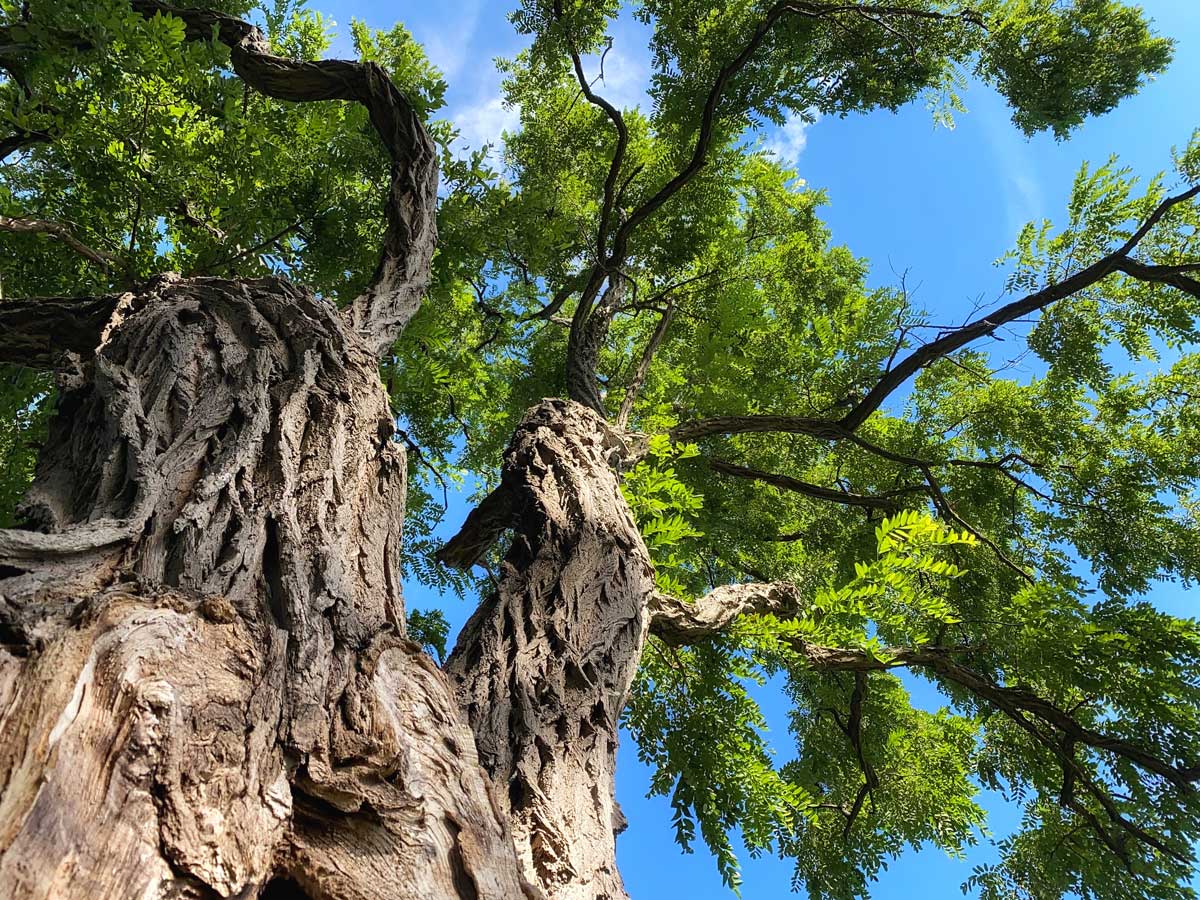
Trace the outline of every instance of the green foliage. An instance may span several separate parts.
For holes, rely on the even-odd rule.
[[[1152,34],[1140,10],[1112,0],[1075,0],[1069,4],[1048,0],[1011,0],[990,5],[995,8],[977,71],[994,81],[1013,107],[1013,122],[1028,135],[1046,129],[1063,139],[1087,117],[1107,113],[1120,101],[1136,92],[1146,78],[1163,71],[1171,59],[1172,42]]]
[[[16,523],[16,511],[17,505],[33,477],[37,451],[44,440],[53,389],[49,377],[33,371],[9,366],[0,366],[0,528],[11,527]]]
[[[976,789],[969,779],[975,729],[969,719],[913,709],[901,684],[892,676],[873,675],[864,742],[876,747],[881,772],[894,780],[875,794],[869,817],[843,835],[842,808],[849,809],[858,790],[858,764],[827,709],[845,704],[841,681],[812,673],[807,658],[793,647],[795,639],[882,652],[881,634],[908,637],[954,619],[938,602],[934,582],[962,574],[943,557],[947,548],[974,544],[972,537],[950,532],[924,514],[904,513],[883,522],[877,532],[879,553],[847,586],[822,590],[800,618],[783,620],[770,616],[743,617],[723,638],[692,648],[674,649],[652,639],[624,719],[643,761],[655,768],[650,793],[671,797],[678,843],[689,850],[698,831],[714,854],[724,881],[735,889],[740,880],[729,832],[737,827],[750,854],[776,849],[797,860],[797,884],[806,883],[814,896],[848,897],[906,844],[931,843],[956,852],[973,840],[971,829],[982,822],[982,813],[971,799]],[[753,688],[782,673],[796,706],[791,725],[801,756],[783,766],[774,766],[762,714],[753,697]]]
[[[700,451],[693,445],[675,445],[665,435],[659,434],[650,437],[647,455],[623,478],[622,489],[655,565],[655,578],[658,589],[668,594],[685,595],[688,588],[680,578],[690,573],[680,571],[687,542],[703,536],[691,523],[703,505],[703,497],[678,478],[672,465],[673,461],[696,458]]]
[[[420,644],[441,663],[445,661],[449,625],[440,609],[423,610],[409,609],[406,616],[408,635],[413,640]]]
[[[453,122],[429,121],[442,158],[438,249],[429,299],[381,368],[411,454],[404,574],[464,594],[480,586],[432,562],[446,489],[489,488],[517,417],[541,397],[563,394],[567,327],[593,265],[616,246],[613,231],[673,182],[707,135],[705,162],[683,188],[629,233],[620,265],[629,287],[600,350],[598,377],[615,411],[662,316],[674,316],[636,394],[630,426],[648,437],[649,453],[624,476],[623,490],[654,559],[658,589],[685,599],[744,580],[791,582],[805,601],[796,617],[747,616],[713,640],[674,650],[652,638],[625,716],[641,757],[655,769],[652,792],[671,798],[680,844],[707,843],[727,884],[738,884],[736,844],[795,860],[795,885],[815,898],[857,898],[905,846],[933,846],[955,855],[986,835],[977,793],[987,787],[1024,806],[1024,820],[966,885],[986,898],[1186,898],[1199,801],[1096,746],[1073,748],[1079,787],[1065,806],[1062,760],[1052,745],[940,667],[896,676],[906,658],[960,660],[1003,697],[1021,691],[1179,767],[1200,761],[1200,638],[1195,624],[1157,612],[1139,598],[1155,581],[1200,575],[1198,298],[1171,285],[1113,273],[1009,331],[1039,359],[1035,376],[1018,375],[978,344],[934,360],[845,440],[772,432],[733,434],[675,446],[666,433],[693,418],[774,414],[835,421],[908,352],[939,330],[903,289],[868,290],[865,262],[834,242],[818,214],[825,199],[758,147],[760,126],[787,118],[895,109],[922,97],[941,121],[962,110],[958,94],[970,73],[998,87],[1021,130],[1064,135],[1127,96],[1166,65],[1171,43],[1153,34],[1140,11],[1110,0],[985,0],[970,8],[933,0],[881,0],[866,14],[801,3],[762,34],[768,0],[643,0],[632,8],[650,30],[651,103],[623,112],[624,137],[581,92],[570,56],[603,54],[619,2],[522,0],[512,19],[530,47],[500,67],[520,126],[488,147],[458,152]],[[0,214],[68,222],[81,241],[115,258],[105,270],[40,235],[6,235],[0,247],[4,297],[119,291],[159,270],[242,276],[284,273],[339,303],[354,295],[374,270],[388,164],[359,106],[339,103],[287,104],[244,90],[221,47],[186,41],[175,19],[136,17],[119,0],[0,1],[0,24],[17,47],[0,83],[0,127],[50,134],[0,171]],[[1005,264],[1014,296],[1039,291],[1105,256],[1175,189],[1165,175],[1142,187],[1112,160],[1080,171],[1063,223],[1027,226]],[[0,374],[0,524],[10,524],[53,396],[48,378],[8,369]],[[383,33],[352,23],[355,52],[384,66],[427,118],[439,114],[447,85],[402,26]],[[219,8],[261,20],[278,55],[312,60],[329,48],[328,21],[292,0],[253,6],[233,0]],[[1142,264],[1173,267],[1200,259],[1200,205],[1174,205],[1141,241]],[[755,697],[764,686],[787,691],[794,751],[780,763]],[[882,504],[841,503],[714,471],[714,458]],[[448,630],[439,611],[410,611],[408,634],[442,657]],[[1124,858],[1098,839],[1093,819],[1115,829],[1113,813],[1166,844],[1124,838]],[[1175,182],[1200,184],[1200,139],[1177,154]],[[921,676],[943,695],[944,709],[912,702]],[[607,233],[598,226],[610,178],[612,214]],[[816,665],[821,652],[854,665]]]

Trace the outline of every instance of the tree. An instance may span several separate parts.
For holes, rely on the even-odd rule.
[[[1011,301],[956,327],[929,323],[900,291],[866,291],[863,263],[829,241],[814,194],[747,138],[763,120],[899,107],[926,93],[949,115],[964,72],[992,82],[1010,102],[1017,127],[1062,135],[1136,90],[1171,54],[1137,11],[1110,0],[856,3],[643,1],[635,10],[653,29],[653,110],[618,110],[589,75],[619,4],[526,0],[512,18],[531,46],[505,67],[521,130],[504,137],[500,172],[487,152],[455,156],[452,124],[434,121],[445,86],[405,31],[353,30],[359,61],[326,61],[323,20],[295,5],[172,8],[155,0],[1,3],[3,211],[4,496],[25,492],[0,540],[3,731],[0,754],[0,883],[9,897],[620,898],[612,777],[622,716],[673,805],[683,846],[700,834],[736,886],[735,829],[751,853],[772,849],[796,861],[796,884],[818,897],[854,897],[904,843],[962,848],[981,824],[977,784],[1002,787],[1027,805],[1023,827],[970,882],[985,897],[1186,897],[1200,821],[1200,633],[1137,599],[1151,579],[1196,574],[1196,415],[1200,140],[1178,153],[1178,190],[1155,178],[1144,191],[1114,163],[1080,172],[1065,227],[1027,227],[1012,258]],[[406,613],[399,585],[404,571],[484,596],[443,666],[419,649],[446,640],[436,616]],[[746,681],[780,673],[794,702],[795,760],[773,765]],[[453,541],[432,547],[438,480],[479,473],[489,487]],[[993,365],[982,339],[1021,326],[1044,374],[1021,381]],[[895,669],[929,677],[948,697],[941,713],[914,708]],[[1169,371],[1138,379],[1121,363],[1166,355]]]

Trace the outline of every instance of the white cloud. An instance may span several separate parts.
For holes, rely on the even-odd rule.
[[[455,6],[453,26],[439,21],[436,28],[426,27],[417,30],[415,35],[424,48],[426,55],[449,82],[454,83],[469,58],[476,59],[478,54],[469,54],[480,23],[482,12],[482,0],[462,0]]]
[[[763,149],[772,154],[783,164],[794,165],[806,148],[808,136],[808,130],[814,122],[806,121],[799,113],[791,113],[783,125],[774,130],[763,142]],[[814,119],[820,117],[814,112],[809,112],[809,116]]]
[[[505,104],[501,96],[484,97],[478,102],[454,110],[448,117],[460,131],[456,149],[460,151],[477,150],[487,143],[499,146],[503,131],[515,131],[519,124],[519,109]]]

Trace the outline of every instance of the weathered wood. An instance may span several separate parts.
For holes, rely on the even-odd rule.
[[[24,509],[39,531],[0,531],[0,727],[0,895],[7,897],[254,897],[281,876],[313,898],[507,898],[536,895],[523,881],[502,811],[494,803],[448,681],[406,638],[398,559],[407,472],[372,351],[329,304],[283,280],[234,281],[164,277],[116,312],[99,351],[63,384],[57,416]]]
[[[492,777],[501,807],[510,818],[516,847],[527,875],[555,900],[620,900],[626,896],[615,862],[615,835],[624,822],[613,796],[618,724],[646,637],[654,570],[621,491],[614,465],[625,451],[625,443],[595,412],[573,401],[547,400],[527,412],[506,453],[500,487],[441,554],[444,560],[469,565],[504,524],[512,529],[512,542],[504,559],[497,591],[487,598],[465,627],[445,669],[458,682],[458,696],[475,735],[482,764]]]

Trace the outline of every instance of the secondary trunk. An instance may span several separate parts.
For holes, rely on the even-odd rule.
[[[472,618],[443,674],[406,636],[398,567],[406,469],[373,354],[331,305],[283,280],[239,281],[166,277],[119,299],[100,348],[64,379],[56,418],[24,511],[36,528],[0,532],[0,890],[4,897],[91,898],[308,896],[314,898],[624,898],[615,866],[613,776],[617,721],[645,638],[652,569],[612,470],[625,446],[598,416],[576,404],[549,400],[527,414],[506,457],[502,485],[445,551],[448,562],[470,563],[507,527],[515,532],[497,590]]]
[[[314,898],[510,898],[529,892],[447,680],[405,636],[398,558],[406,469],[372,354],[349,332],[334,307],[281,280],[247,282],[165,279],[122,299],[100,350],[63,384],[59,410],[25,509],[39,530],[0,532],[0,734],[0,895],[7,897],[255,897],[273,883]]]
[[[498,799],[511,820],[518,853],[529,876],[555,898],[614,900],[626,897],[615,864],[615,836],[624,821],[613,797],[618,718],[624,706],[648,630],[647,602],[653,592],[653,572],[646,549],[622,495],[614,468],[628,453],[624,440],[590,409],[571,401],[549,400],[527,412],[507,451],[500,485],[469,518],[462,532],[441,553],[444,562],[472,565],[506,527],[514,532],[497,587],[468,622],[446,666],[476,736],[481,761],[497,786],[506,786]]]

